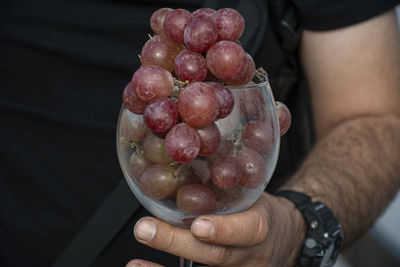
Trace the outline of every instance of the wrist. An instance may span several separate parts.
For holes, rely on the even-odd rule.
[[[271,266],[294,267],[298,259],[302,249],[307,230],[307,226],[304,218],[301,213],[292,202],[285,198],[264,193],[261,199],[265,207],[268,224],[267,244],[273,244],[273,246],[269,246],[265,252],[267,258],[271,259]]]
[[[291,225],[292,242],[286,264],[283,266],[295,266],[297,262],[303,246],[307,231],[307,225],[303,215],[296,207],[294,203],[287,199],[283,197],[276,196],[275,197],[280,204],[287,212],[288,220],[290,221]]]

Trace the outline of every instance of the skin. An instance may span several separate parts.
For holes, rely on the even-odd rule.
[[[328,205],[343,226],[345,238],[343,245],[347,246],[365,232],[384,209],[400,187],[400,104],[400,49],[396,15],[391,11],[361,23],[336,30],[315,32],[306,30],[303,34],[300,50],[304,70],[310,83],[317,139],[316,144],[300,168],[283,188],[307,193],[316,201],[320,201]],[[137,240],[145,245],[206,264],[220,266],[294,266],[304,238],[306,229],[304,220],[291,201],[264,193],[249,210],[237,214],[221,216],[201,216],[194,221],[190,230],[174,227],[152,217],[146,217],[139,220],[135,227],[134,233]],[[161,265],[134,259],[127,266],[148,266],[155,267]],[[200,227],[205,222],[210,222],[214,229],[206,237]],[[152,230],[143,228],[147,224],[155,228]]]

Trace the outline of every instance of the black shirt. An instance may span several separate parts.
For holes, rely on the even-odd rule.
[[[52,262],[89,218],[122,177],[115,152],[115,128],[121,101],[122,90],[139,64],[138,55],[150,31],[149,18],[156,9],[166,6],[193,10],[202,6],[202,1],[144,1],[37,0],[1,1],[0,8],[0,235],[0,266],[50,266]],[[300,19],[301,27],[318,30],[337,28],[364,20],[392,8],[399,1],[391,0],[304,1],[293,0]],[[142,257],[169,265],[177,264],[176,259],[146,248],[135,241],[131,232],[133,223],[147,212],[140,208],[132,221],[97,262],[95,266],[121,266],[131,258]],[[272,79],[280,70],[283,60],[275,58],[272,52],[278,44],[268,40],[266,33],[265,43],[256,55],[256,63],[269,71]]]

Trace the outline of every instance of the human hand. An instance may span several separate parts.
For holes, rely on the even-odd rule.
[[[134,231],[135,236],[138,241],[146,245],[159,250],[201,263],[216,266],[253,266],[294,266],[300,251],[306,230],[304,218],[289,200],[263,193],[251,208],[243,212],[229,215],[202,215],[194,220],[190,230],[173,226],[153,217],[144,217],[137,222]],[[162,265],[140,260],[133,260],[128,263],[127,267],[139,266],[158,267]]]

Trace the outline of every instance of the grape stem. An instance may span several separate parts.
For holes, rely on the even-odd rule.
[[[241,137],[243,129],[244,128],[242,124],[240,124],[239,127],[238,134],[236,135],[232,135],[231,137],[227,138],[227,140],[233,143],[234,147],[233,155],[236,156],[238,150],[239,150],[241,143]]]
[[[280,111],[277,107],[276,110],[278,118],[280,117]],[[275,104],[276,108],[278,105],[278,104],[276,101]]]
[[[143,153],[143,149],[141,144],[133,142],[128,141],[126,138],[122,137],[120,137],[119,141],[121,145],[127,145],[133,150],[135,154],[141,154]]]
[[[266,71],[263,67],[259,67],[257,70],[257,72],[259,72],[265,75],[268,75]]]
[[[172,174],[175,178],[177,177],[182,168],[183,168],[184,164],[181,164],[179,163],[174,162],[169,165],[174,166],[179,166]]]
[[[260,73],[264,75],[268,78],[268,74],[263,67],[261,67],[257,69],[255,73],[256,76],[258,76],[256,77],[262,81],[264,81],[264,77],[260,75]]]
[[[174,77],[173,79],[174,81],[174,85],[178,86],[180,90],[184,90],[183,89],[187,84],[189,84],[189,81],[185,80],[187,81],[184,82]]]
[[[174,77],[174,79],[173,77],[174,85],[178,87],[179,89],[172,94],[172,96],[178,98],[178,97],[183,90],[184,87],[189,84],[189,81],[186,81],[184,82]]]
[[[143,149],[141,145],[137,143],[131,142],[129,144],[132,149],[133,149],[135,154],[141,154],[143,153]]]

